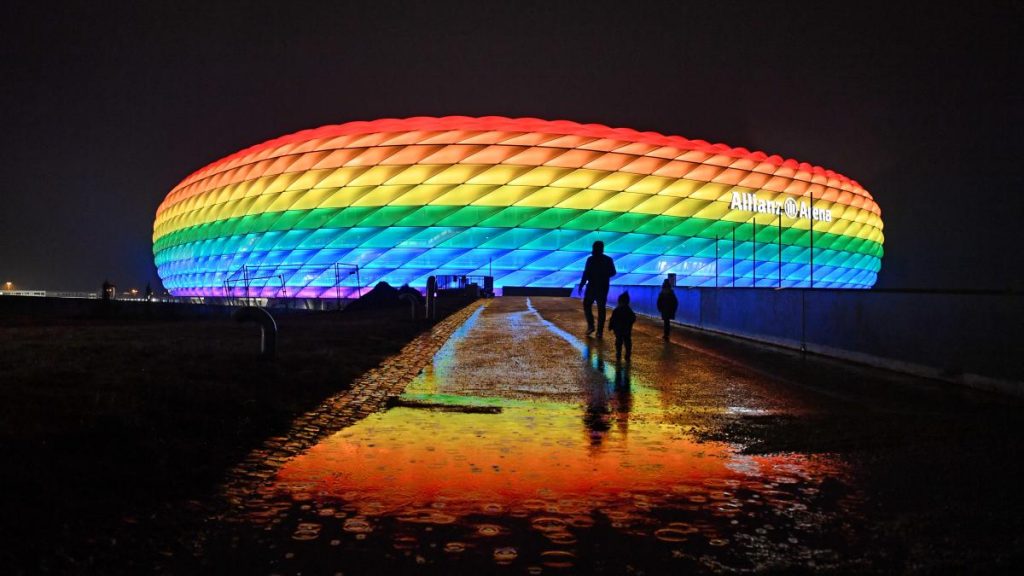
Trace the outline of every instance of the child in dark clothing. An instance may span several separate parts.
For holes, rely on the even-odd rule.
[[[663,284],[657,300],[657,307],[660,313],[664,323],[664,327],[663,340],[669,340],[670,328],[670,320],[675,318],[678,306],[678,301],[670,282],[667,278]]]
[[[613,311],[609,324],[609,327],[615,335],[616,363],[621,362],[622,348],[625,344],[625,357],[627,362],[631,362],[631,352],[632,348],[631,333],[636,316],[629,306],[630,300],[628,292],[624,292],[619,295],[617,305]]]

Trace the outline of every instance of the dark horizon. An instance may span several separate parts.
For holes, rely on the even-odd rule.
[[[902,5],[808,6],[785,11],[762,5],[640,6],[625,12],[613,4],[482,6],[472,3],[412,6],[376,2],[354,7],[310,5],[231,7],[192,4],[124,6],[117,10],[70,4],[57,8],[16,2],[5,6],[2,28],[5,184],[0,205],[0,280],[28,289],[96,290],[107,277],[124,289],[158,283],[151,251],[152,222],[158,204],[178,181],[209,162],[270,138],[326,124],[421,115],[522,116],[590,122],[725,143],[821,165],[859,181],[881,205],[886,242],[878,288],[1024,289],[1024,257],[1015,249],[1022,206],[1016,162],[1022,103],[1016,73],[1022,7],[1006,1],[977,9]]]

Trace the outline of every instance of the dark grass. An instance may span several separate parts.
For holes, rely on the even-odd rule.
[[[398,351],[428,325],[410,320],[408,309],[279,315],[278,357],[273,361],[258,360],[259,328],[222,317],[169,320],[54,316],[34,321],[20,317],[6,323],[0,316],[0,447],[4,458],[1,564],[14,573],[98,571],[100,558],[123,558],[124,566],[105,564],[103,571],[146,565],[146,555],[172,548],[151,525],[169,510],[186,509],[211,496],[227,470],[267,438],[284,433],[293,419],[346,387],[356,377]],[[441,317],[467,303],[461,300],[441,301]],[[147,531],[144,544],[123,541]]]

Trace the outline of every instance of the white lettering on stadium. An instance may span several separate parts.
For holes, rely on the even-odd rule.
[[[817,221],[832,222],[831,210],[827,208],[813,208],[804,201],[797,202],[794,198],[787,198],[782,202],[772,200],[758,199],[754,193],[743,193],[733,191],[730,209],[757,213],[778,215],[783,214],[790,218],[811,219]]]

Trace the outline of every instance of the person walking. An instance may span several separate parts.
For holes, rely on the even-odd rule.
[[[664,324],[663,340],[669,340],[670,336],[670,321],[675,318],[678,306],[678,301],[670,281],[666,279],[663,284],[657,300],[657,306]]]
[[[602,338],[606,314],[606,306],[610,282],[610,278],[617,273],[613,260],[608,256],[604,254],[604,243],[600,241],[595,241],[592,246],[592,255],[587,259],[578,290],[583,293],[583,300],[584,312],[587,323],[587,336],[595,331],[595,326],[592,307],[596,301],[598,307],[597,338]]]
[[[627,363],[631,361],[632,342],[631,337],[632,328],[637,317],[630,307],[630,298],[628,292],[624,292],[619,295],[617,303],[609,322],[609,327],[615,335],[616,362],[618,365],[621,361],[623,347],[625,347],[625,357]]]

